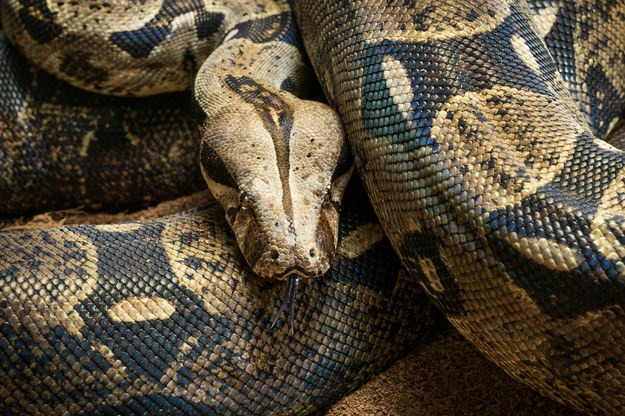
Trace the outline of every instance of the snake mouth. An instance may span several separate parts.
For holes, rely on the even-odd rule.
[[[299,265],[295,265],[287,267],[280,273],[273,276],[273,279],[283,281],[289,279],[293,276],[297,277],[299,279],[308,279],[318,277],[320,274],[320,272],[313,270],[309,270]]]

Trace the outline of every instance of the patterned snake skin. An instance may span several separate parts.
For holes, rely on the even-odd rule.
[[[187,93],[182,92],[143,98],[110,97],[86,92],[69,86],[43,71],[33,69],[19,53],[7,43],[4,34],[0,32],[0,189],[0,214],[20,214],[45,209],[58,209],[82,205],[90,208],[109,207],[130,207],[190,193],[204,187],[197,161],[199,136]]]
[[[299,292],[293,330],[282,320],[271,330],[285,287],[258,278],[246,264],[217,204],[160,220],[116,225],[87,225],[37,231],[0,231],[0,415],[220,414],[307,414],[321,409],[364,382],[412,346],[431,329],[435,315],[415,281],[403,271],[360,188],[351,193],[340,227],[342,240],[330,270],[323,278],[303,283]],[[188,93],[137,99],[102,97],[70,87],[31,67],[3,39],[0,48],[0,135],[0,205],[5,213],[78,203],[89,205],[108,204],[127,197],[135,203],[196,187],[199,136],[191,121]],[[284,11],[284,3],[252,2],[265,13],[262,18],[236,10],[252,7],[226,0],[203,13],[182,7],[183,3],[166,1],[160,5],[132,2],[158,11],[163,19],[156,24],[146,23],[143,34],[179,27],[180,16],[194,16],[199,34],[216,33],[230,25],[230,41],[252,46],[280,43],[293,50],[293,17]],[[27,20],[31,34],[12,35],[22,43],[31,37],[46,48],[45,36],[57,33],[48,8],[63,7],[62,2],[21,2],[16,10],[1,2],[4,28]],[[89,62],[88,49],[71,50],[71,38],[42,54],[70,51],[64,70],[73,75],[79,67],[71,58]],[[301,82],[296,73],[280,82],[283,89],[296,89]],[[158,49],[159,38],[149,37],[138,46]],[[286,62],[301,62],[300,54],[285,56]],[[67,2],[67,7],[80,7],[79,2]]]
[[[311,282],[300,290],[294,333],[284,324],[270,332],[269,326],[282,299],[284,288],[256,278],[243,259],[217,205],[150,222],[115,225],[89,225],[29,232],[0,232],[0,280],[0,415],[107,415],[120,414],[183,415],[232,414],[306,414],[332,403],[389,364],[430,330],[433,314],[416,282],[400,271],[397,260],[367,204],[355,194],[341,223],[342,242],[337,261],[325,277]]]
[[[516,378],[571,407],[593,413],[625,413],[623,329],[623,167],[621,152],[602,141],[614,127],[623,109],[624,6],[622,1],[500,2],[356,1],[294,0],[306,47],[329,100],[341,113],[359,169],[387,235],[406,266],[449,319],[482,352]],[[359,217],[355,205],[348,206],[342,228],[343,241],[329,277],[309,283],[300,296],[296,332],[289,336],[287,326],[272,334],[266,330],[281,291],[252,277],[214,207],[155,222],[112,226],[92,226],[26,233],[0,232],[2,293],[0,299],[0,411],[10,414],[223,413],[303,413],[320,408],[388,362],[420,335],[413,324],[425,314],[415,283],[390,260],[389,247],[382,249],[380,229]],[[258,44],[271,41],[263,35],[290,26],[288,11],[269,19],[236,20],[238,10],[218,2],[193,10],[162,0],[158,13],[135,29],[109,39],[137,60],[159,52],[178,17],[193,15],[197,37],[206,37],[211,51],[231,22]],[[52,10],[66,2],[23,1],[25,12],[10,15],[2,8],[3,23],[30,20],[31,51],[44,44],[55,29]],[[75,82],[90,57],[87,50],[51,47],[34,53],[49,58],[43,65]],[[91,75],[95,91],[126,92],[130,72],[109,78],[109,68],[95,68]],[[138,70],[139,89],[129,93],[143,95],[147,86],[160,85],[163,91],[178,90],[182,72],[168,73],[154,81]],[[184,74],[195,72],[201,59],[192,48],[183,48],[174,58]],[[283,78],[279,87],[289,91],[302,82],[301,78]],[[112,3],[92,4],[94,24],[101,24],[98,12]],[[258,1],[253,6],[272,9],[274,2]],[[21,121],[27,113],[15,111]]]
[[[531,1],[467,1],[360,0],[356,1],[295,0],[294,5],[304,43],[329,100],[341,113],[359,170],[384,229],[405,264],[457,329],[489,358],[515,378],[572,407],[592,413],[625,414],[625,218],[625,159],[622,152],[602,141],[619,120],[625,101],[625,1]]]

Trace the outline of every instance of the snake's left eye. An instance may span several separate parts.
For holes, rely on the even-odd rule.
[[[338,208],[334,201],[333,200],[332,195],[332,191],[331,186],[327,186],[324,193],[322,201],[322,206],[321,204],[322,209],[328,208],[331,205],[335,206],[335,208]]]
[[[244,202],[247,198],[247,192],[243,191],[240,193],[239,200],[239,209],[243,204]]]
[[[243,204],[247,199],[247,193],[243,190],[239,195],[239,203],[236,207],[232,207],[227,210],[227,216],[229,220],[229,221],[233,225],[236,220],[237,215],[242,208],[243,208]]]

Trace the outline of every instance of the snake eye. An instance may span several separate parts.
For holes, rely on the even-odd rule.
[[[243,191],[240,193],[239,200],[239,204],[238,208],[240,209],[244,202],[247,198],[247,192]]]
[[[230,224],[234,224],[235,221],[238,213],[243,208],[243,204],[247,199],[247,193],[244,191],[242,191],[239,196],[239,203],[237,207],[233,207],[228,209],[227,212],[228,219],[230,223]]]
[[[322,198],[321,208],[324,209],[328,207],[328,206],[332,204],[332,196],[331,187],[327,186],[323,195]]]
[[[336,198],[333,198],[333,194],[332,190],[330,186],[328,186],[325,191],[323,198],[321,207],[324,209],[328,208],[329,206],[333,206],[336,211],[340,213],[340,200],[336,200]]]

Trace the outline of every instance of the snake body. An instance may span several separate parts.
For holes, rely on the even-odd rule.
[[[602,140],[615,125],[624,108],[624,2],[592,1],[533,2],[515,1],[483,2],[455,1],[327,1],[299,0],[294,3],[304,42],[330,102],[337,107],[344,122],[357,166],[387,235],[405,264],[456,328],[487,356],[514,377],[569,406],[592,413],[621,414],[625,412],[625,350],[622,338],[625,328],[624,174],[625,160],[623,153]]]
[[[90,93],[72,87],[41,70],[34,69],[7,41],[3,33],[0,45],[0,167],[3,176],[0,182],[0,214],[23,214],[44,209],[59,209],[83,205],[90,208],[138,206],[201,189],[203,184],[197,161],[200,139],[187,94],[182,92],[153,97],[133,98],[112,97]]]
[[[434,316],[417,284],[401,269],[371,210],[356,194],[341,227],[343,238],[337,261],[325,278],[305,284],[299,294],[294,333],[285,324],[269,330],[284,289],[258,278],[245,263],[217,203],[156,221],[109,225],[88,225],[27,232],[0,232],[0,279],[0,413],[4,415],[205,414],[306,414],[330,404],[380,370],[426,334]]]
[[[623,335],[623,153],[602,141],[615,126],[623,109],[623,2],[592,1],[508,1],[483,3],[376,0],[349,1],[297,0],[293,2],[307,51],[327,97],[341,114],[358,168],[385,231],[405,266],[450,320],[482,352],[516,378],[571,407],[593,413],[621,414],[625,411]],[[72,228],[31,233],[0,233],[3,319],[0,346],[5,373],[0,390],[4,409],[17,414],[138,412],[301,413],[322,406],[341,392],[335,387],[358,371],[354,384],[370,371],[380,367],[417,334],[405,329],[405,322],[423,311],[415,285],[367,271],[367,281],[356,285],[327,277],[306,287],[296,321],[307,323],[289,338],[287,328],[273,338],[266,333],[268,299],[227,236],[210,210],[147,224]],[[3,26],[21,24],[29,36],[11,36],[24,52],[65,80],[102,93],[143,95],[154,86],[165,92],[184,88],[196,70],[195,104],[200,120],[204,177],[221,204],[247,260],[257,272],[279,279],[291,275],[299,262],[311,262],[301,276],[317,275],[331,263],[327,257],[312,261],[320,249],[332,251],[337,240],[335,207],[347,178],[344,148],[324,139],[330,165],[311,140],[301,140],[308,127],[337,135],[342,131],[333,112],[312,103],[312,116],[296,130],[296,120],[305,120],[304,90],[309,78],[287,2],[148,2],[90,2],[3,1]],[[246,147],[268,131],[270,147],[253,154],[260,160],[271,160],[272,178],[291,178],[308,190],[307,178],[289,155],[311,156],[323,173],[313,179],[314,185],[327,184],[327,192],[310,191],[303,209],[293,209],[294,186],[283,184],[279,197],[244,186],[258,183],[254,175],[234,174],[230,164],[240,160],[240,147],[216,146],[238,119]],[[346,232],[335,267],[345,267],[356,282],[372,243],[382,237],[374,226],[362,226]],[[118,59],[106,53],[99,67],[95,56],[56,20],[62,7],[84,15],[101,30],[93,32],[92,43],[122,54]],[[147,9],[132,27],[120,31],[116,7]],[[172,46],[172,69],[158,70],[155,78],[143,71],[152,57],[161,60]],[[109,62],[127,59],[129,71],[117,73]],[[266,256],[249,254],[256,236]],[[311,217],[322,218],[324,226],[305,227]],[[171,34],[183,27],[181,44]],[[128,80],[138,73],[137,89]],[[93,67],[84,75],[82,61]],[[286,213],[287,224],[274,219]]]

